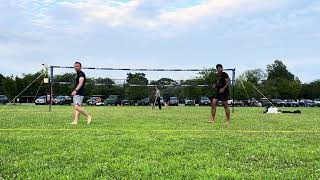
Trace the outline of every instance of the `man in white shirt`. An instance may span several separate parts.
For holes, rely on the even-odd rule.
[[[156,92],[155,97],[155,102],[159,103],[158,104],[159,109],[161,110],[161,100],[160,102],[161,98],[160,99],[161,96],[160,91],[158,87],[155,88]]]

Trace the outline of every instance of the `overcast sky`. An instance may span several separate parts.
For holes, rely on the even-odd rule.
[[[287,66],[289,70],[297,76],[304,82],[309,82],[320,78],[320,1],[315,0],[171,0],[27,0],[0,0],[0,45],[0,73],[6,75],[20,75],[24,73],[34,73],[40,69],[42,63],[53,65],[72,65],[75,60],[81,61],[84,66],[138,68],[208,68],[213,67],[218,63],[222,63],[225,68],[236,68],[238,74],[246,70],[260,68],[264,69],[276,59],[282,60]],[[150,78],[169,77],[176,79],[184,79],[194,75],[194,73],[165,73],[146,73]],[[88,76],[108,76],[112,78],[125,78],[124,73],[115,72],[87,71]]]

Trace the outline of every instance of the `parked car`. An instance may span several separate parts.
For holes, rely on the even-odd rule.
[[[270,102],[272,102],[274,106],[278,107],[282,107],[286,105],[286,104],[283,100],[279,99],[272,99],[272,101]]]
[[[105,105],[121,105],[121,101],[122,102],[119,95],[110,95],[104,102]]]
[[[288,100],[284,100],[286,108],[287,107],[299,107],[299,103],[296,101],[292,99],[286,99]]]
[[[66,104],[71,105],[72,100],[71,97],[67,96],[57,96],[57,97],[53,99],[53,104],[61,105],[65,105]]]
[[[211,102],[209,98],[205,96],[204,96],[202,97],[201,97],[199,102],[199,106],[210,106],[211,104]]]
[[[272,101],[266,98],[261,98],[260,101],[263,107],[267,107],[271,106],[271,103],[270,102]]]
[[[139,100],[137,103],[137,105],[142,106],[149,106],[151,103],[150,98],[146,98]]]
[[[160,103],[163,107],[165,104],[165,102],[163,97],[160,97]],[[155,105],[158,105],[157,101],[156,103],[155,101]]]
[[[315,104],[312,100],[308,99],[302,99],[299,101],[299,105],[301,106],[308,107],[314,107],[315,105]]]
[[[231,106],[233,104],[233,100],[232,99],[228,99],[228,101],[227,101],[229,106]],[[218,101],[218,105],[222,106],[222,104],[223,106],[222,101]]]
[[[170,97],[169,102],[169,106],[178,106],[179,104],[178,98],[176,97]]]
[[[95,105],[98,106],[104,106],[105,105],[101,97],[97,97],[95,101]]]
[[[195,100],[191,100],[190,98],[187,98],[184,100],[185,106],[195,106]]]
[[[8,98],[4,95],[0,95],[0,103],[3,104],[7,104],[8,102]]]
[[[90,97],[86,102],[87,105],[95,105],[97,97]]]
[[[244,105],[244,106],[253,107],[262,107],[262,103],[257,100],[254,98],[249,98],[244,100],[243,99]]]
[[[314,100],[314,106],[320,107],[320,98],[318,98]]]
[[[47,100],[46,96],[42,96],[38,97],[35,101],[35,104],[38,105],[46,105],[47,104]]]
[[[244,106],[244,104],[243,100],[234,100],[233,102],[233,106]]]
[[[136,103],[132,100],[130,100],[126,99],[122,101],[122,105],[125,106],[129,106],[127,105],[134,106],[135,104]]]

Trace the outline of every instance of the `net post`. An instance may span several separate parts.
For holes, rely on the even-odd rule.
[[[50,66],[50,81],[49,79],[50,85],[50,99],[49,108],[49,112],[51,112],[52,108],[52,103],[53,89],[53,77],[54,71],[53,73],[54,67],[52,66]]]
[[[235,75],[236,69],[235,68],[231,71],[233,72],[232,77],[232,88],[233,94],[232,92],[233,96],[232,94],[233,98],[232,96],[233,101],[232,106],[232,113],[234,113],[234,108],[235,94]]]

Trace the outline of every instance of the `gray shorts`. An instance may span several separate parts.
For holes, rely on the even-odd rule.
[[[84,96],[76,95],[74,96],[73,97],[73,105],[77,105],[81,106],[84,98]]]

